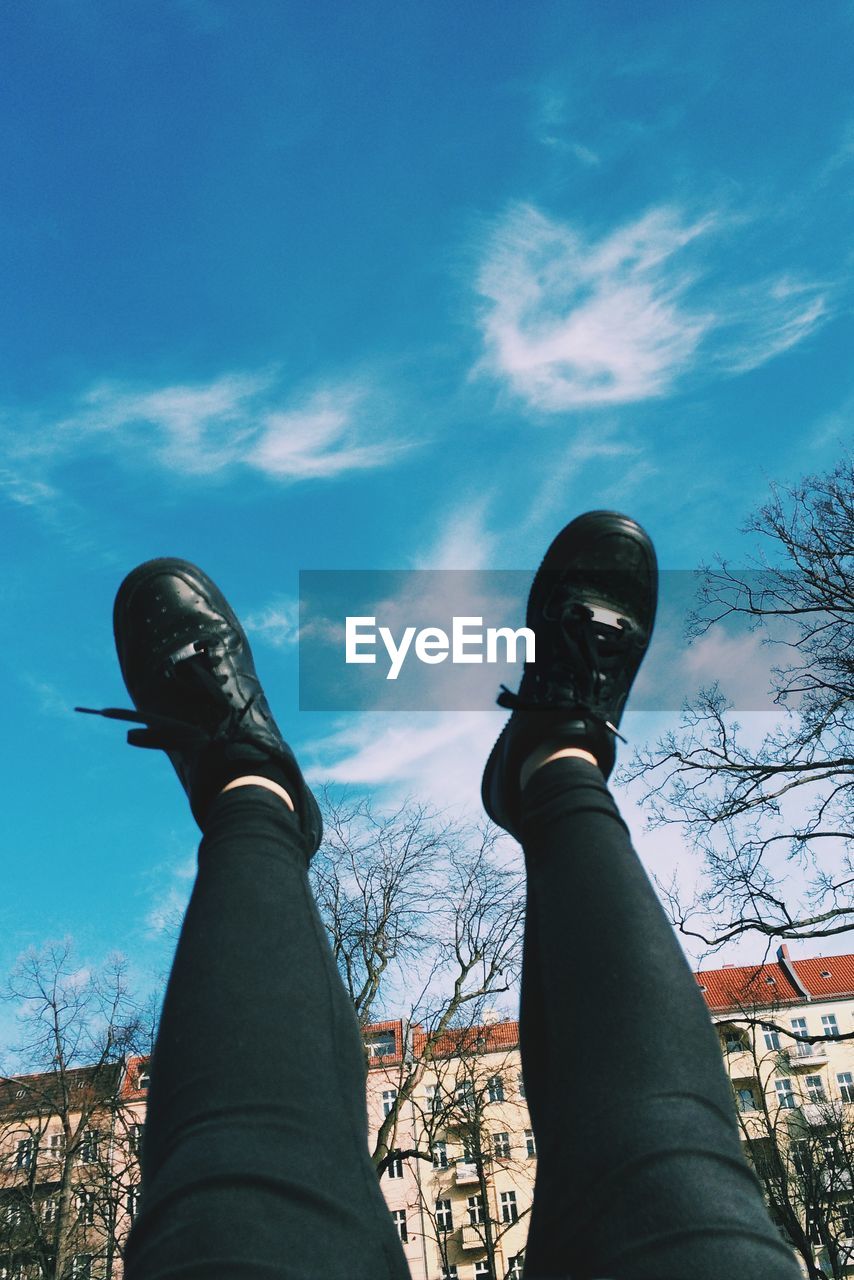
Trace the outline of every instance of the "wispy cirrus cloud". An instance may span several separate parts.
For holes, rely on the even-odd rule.
[[[4,493],[9,500],[19,506],[37,506],[45,503],[53,498],[55,491],[49,484],[10,468],[0,468],[0,492]]]
[[[420,715],[417,729],[397,713],[369,713],[351,718],[326,736],[308,745],[307,753],[312,760],[306,775],[314,783],[327,781],[355,787],[375,787],[396,801],[414,794],[441,809],[456,809],[473,817],[481,814],[480,782],[484,764],[503,722],[503,713],[497,711],[429,713]]]
[[[494,226],[476,279],[484,352],[479,369],[499,378],[534,409],[552,412],[637,402],[666,395],[703,360],[732,375],[754,368],[805,339],[829,314],[829,288],[788,272],[735,286],[711,271],[710,247],[729,225],[715,213],[692,219],[675,207],[661,206],[597,239],[572,224],[551,219],[531,204],[513,206]]]
[[[601,166],[601,157],[590,147],[581,142],[569,132],[569,112],[566,94],[552,87],[546,87],[537,91],[534,124],[535,135],[541,144],[558,152],[563,155],[572,157],[582,165],[589,168]]]
[[[246,631],[253,639],[257,638],[275,648],[283,649],[291,647],[297,643],[299,638],[299,605],[297,601],[286,599],[277,599],[260,608],[247,614],[243,620]]]
[[[414,443],[394,438],[387,401],[367,379],[331,382],[299,392],[288,391],[273,372],[222,375],[210,381],[143,388],[107,381],[90,388],[65,415],[48,421],[32,422],[25,441],[10,436],[9,451],[16,468],[0,475],[14,501],[31,504],[48,499],[53,491],[43,476],[52,463],[73,456],[105,452],[138,465],[157,466],[174,474],[199,477],[222,475],[248,469],[281,483],[332,478],[348,473],[392,465]],[[39,479],[30,478],[28,472],[38,471]]]
[[[485,568],[493,563],[497,537],[487,526],[487,513],[490,501],[489,495],[480,495],[468,499],[443,515],[433,543],[423,554],[417,557],[414,565],[415,569],[446,570],[462,569],[473,570]]]

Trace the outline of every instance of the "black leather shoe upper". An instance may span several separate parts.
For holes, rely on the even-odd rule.
[[[121,672],[138,713],[111,711],[101,714],[142,723],[148,727],[129,731],[128,740],[132,745],[164,749],[181,778],[199,825],[219,788],[216,775],[224,759],[244,761],[250,774],[253,762],[273,761],[282,768],[311,852],[319,846],[322,830],[319,812],[290,748],[285,743],[272,716],[256,672],[248,640],[233,610],[212,580],[192,563],[172,558],[148,561],[134,569],[119,587],[114,608],[114,631]]]
[[[594,754],[605,777],[610,775],[615,759],[614,741],[629,691],[650,641],[657,603],[657,570],[655,553],[648,535],[634,520],[615,512],[599,511],[583,514],[564,528],[551,545],[533,581],[527,608],[527,624],[536,635],[536,661],[526,665],[518,694],[505,690],[497,701],[514,712],[488,759],[481,792],[487,813],[501,826],[518,836],[520,800],[519,771],[531,751],[547,743],[584,748]]]

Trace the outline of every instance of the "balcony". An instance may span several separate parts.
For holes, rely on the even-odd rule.
[[[456,1182],[460,1185],[479,1183],[479,1174],[476,1164],[463,1160],[456,1161]]]
[[[810,1069],[827,1063],[828,1059],[826,1044],[812,1044],[805,1042],[800,1042],[789,1047],[783,1052],[792,1069]]]
[[[852,1184],[852,1178],[850,1169],[827,1166],[820,1171],[820,1183],[825,1190],[835,1194],[841,1192],[850,1192]]]
[[[731,1080],[750,1079],[756,1076],[756,1062],[753,1055],[747,1046],[741,1047],[726,1047],[724,1055],[726,1068]]]
[[[828,1100],[820,1102],[804,1102],[800,1108],[801,1114],[806,1123],[812,1126],[820,1126],[838,1122],[844,1117],[843,1104],[837,1100]]]
[[[461,1238],[461,1249],[466,1250],[483,1249],[484,1245],[483,1228],[471,1224],[467,1224],[462,1227]]]

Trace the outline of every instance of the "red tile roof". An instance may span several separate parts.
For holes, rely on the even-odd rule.
[[[490,1053],[515,1048],[519,1042],[518,1025],[517,1021],[504,1021],[484,1025],[448,1030],[432,1047],[432,1057],[447,1058],[464,1054],[481,1053]],[[413,1046],[416,1058],[424,1052],[428,1038],[427,1033],[420,1031],[415,1033]]]
[[[374,1053],[369,1055],[369,1062],[372,1066],[393,1064],[402,1060],[403,1054],[403,1022],[399,1019],[367,1024],[362,1029],[363,1040],[367,1046],[373,1038],[385,1033],[391,1032],[394,1037],[395,1050],[391,1053],[382,1055]]]
[[[768,1006],[777,1003],[804,1003],[805,997],[787,973],[785,964],[778,962],[747,966],[727,966],[721,969],[701,970],[694,975],[712,1012],[724,1012],[750,1006]],[[799,983],[814,1001],[838,997],[854,997],[854,955],[848,954],[799,960],[787,959]]]
[[[854,995],[854,954],[820,957],[792,961],[793,966],[801,982],[814,998]],[[822,977],[825,972],[830,977]]]
[[[120,1098],[124,1101],[144,1100],[147,1096],[147,1086],[140,1088],[139,1083],[140,1076],[147,1071],[150,1059],[148,1055],[131,1057],[128,1061],[126,1069],[119,1093]]]
[[[432,1047],[432,1056],[439,1058],[445,1058],[474,1053],[490,1053],[516,1048],[519,1042],[518,1021],[507,1020],[483,1025],[448,1030]],[[367,1024],[362,1029],[363,1040],[367,1041],[375,1034],[385,1031],[394,1031],[396,1050],[395,1055],[372,1056],[369,1060],[370,1068],[388,1066],[402,1061],[404,1036],[403,1023],[399,1020]],[[424,1052],[429,1035],[419,1023],[412,1027],[412,1048],[414,1056],[418,1059]]]
[[[118,1064],[108,1063],[99,1067],[91,1066],[69,1069],[63,1073],[49,1072],[11,1077],[0,1077],[0,1118],[31,1116],[47,1117],[60,1114],[66,1106],[72,1112],[95,1102],[103,1102],[114,1095],[120,1068]]]

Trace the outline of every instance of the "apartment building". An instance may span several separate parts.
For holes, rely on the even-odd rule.
[[[520,1280],[536,1173],[536,1147],[525,1098],[516,1022],[487,1016],[481,1025],[448,1032],[430,1044],[423,1028],[396,1019],[366,1027],[367,1105],[372,1148],[379,1138],[386,1163],[381,1184],[414,1280]],[[828,1277],[854,1277],[854,955],[793,959],[784,945],[772,963],[702,970],[695,976],[719,1033],[746,1151],[765,1190],[771,1213],[798,1253],[808,1275],[807,1258]],[[126,1063],[0,1080],[0,1280],[29,1280],[54,1273],[59,1259],[69,1280],[121,1280],[123,1248],[139,1197],[138,1149],[147,1105],[147,1061],[137,1057]]]
[[[139,1174],[136,1155],[143,1128],[147,1079],[144,1061],[137,1059],[125,1065],[109,1063],[0,1080],[0,1280],[22,1280],[56,1274],[75,1280],[108,1280],[121,1276],[123,1247],[139,1196]]]
[[[367,1029],[369,1126],[371,1134],[379,1133],[414,1065],[417,1069],[418,1081],[401,1107],[386,1141],[392,1155],[381,1184],[406,1254],[413,1280],[521,1280],[536,1166],[536,1148],[525,1099],[518,1043],[518,1023],[495,1020],[484,1025],[448,1033],[428,1048],[424,1029],[395,1022],[379,1023]]]
[[[696,978],[719,1032],[723,1056],[732,1085],[744,1147],[762,1184],[773,1217],[796,1251],[806,1274],[816,1274],[816,1267],[827,1277],[854,1277],[854,954],[793,959],[787,946],[780,946],[774,962],[699,971]]]
[[[390,1113],[397,1111],[387,1137],[391,1155],[381,1183],[415,1280],[521,1280],[528,1217],[532,1203],[536,1153],[522,1086],[517,1023],[499,1021],[446,1035],[427,1050],[425,1031],[398,1021],[373,1024],[365,1032],[368,1061],[367,1106],[371,1133],[374,1139]],[[123,1249],[139,1198],[138,1152],[144,1121],[148,1080],[146,1059],[133,1058],[129,1062],[0,1080],[0,1280],[33,1280],[61,1274],[69,1280],[121,1280]],[[395,1101],[415,1067],[419,1077],[411,1095],[395,1109]]]

